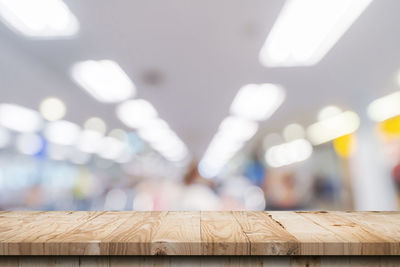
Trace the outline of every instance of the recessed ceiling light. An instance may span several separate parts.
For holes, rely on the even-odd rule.
[[[42,119],[40,115],[37,111],[23,107],[18,105],[10,104],[0,104],[0,125],[15,131],[22,132],[33,132],[38,131],[42,128],[43,123]]]
[[[237,94],[234,99],[231,105],[230,110],[231,114],[243,117],[250,120],[254,120],[258,121],[265,120],[271,116],[282,103],[285,97],[285,91],[280,86],[272,84],[249,84],[242,87]]]
[[[309,0],[305,1],[301,0],[287,0],[277,19],[260,52],[259,57],[261,63],[267,67],[288,66],[309,66],[318,63],[335,44],[372,1],[373,0]]]
[[[355,132],[358,128],[360,124],[360,120],[358,115],[352,111],[346,111],[339,114],[324,120],[315,123],[308,127],[307,132],[308,139],[315,145],[318,145],[323,143],[328,142],[342,136]]]
[[[72,78],[84,89],[97,100],[101,102],[119,102],[134,96],[136,92],[135,86],[128,76],[116,62],[109,60],[101,60],[97,61],[91,60],[80,62],[73,65],[71,72]]]
[[[62,0],[0,0],[0,15],[3,21],[14,30],[26,36],[34,38],[42,38],[49,39],[59,37],[69,37],[75,35],[79,29],[79,22]]]
[[[158,114],[154,107],[147,101],[142,99],[136,99],[134,100],[129,100],[122,103],[118,105],[116,110],[117,116],[126,126],[133,128],[139,128],[155,118],[157,118]]]
[[[233,116],[229,116],[222,121],[220,125],[219,130],[217,134],[221,135],[225,139],[230,140],[234,142],[244,142],[252,138],[258,129],[258,123],[244,119],[240,117]]]
[[[302,139],[296,139],[296,140],[275,146],[268,149],[265,154],[265,160],[269,166],[274,167],[279,167],[306,160],[311,156],[313,150],[312,146],[308,140]]]
[[[367,110],[369,118],[375,121],[383,121],[396,116],[400,115],[400,91],[398,91],[375,100],[369,105]]]

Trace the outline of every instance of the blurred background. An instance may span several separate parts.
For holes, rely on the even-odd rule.
[[[396,0],[267,0],[140,1],[70,0],[0,0],[0,210],[289,210],[305,209],[350,210],[398,210],[400,202],[400,35],[400,2]]]

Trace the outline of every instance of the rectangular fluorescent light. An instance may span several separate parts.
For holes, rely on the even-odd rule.
[[[143,99],[137,99],[133,100],[129,100],[122,103],[117,106],[116,110],[116,114],[119,119],[128,127],[137,129],[142,127],[149,122],[157,118],[158,114],[154,107],[147,101]]]
[[[287,0],[276,21],[259,54],[259,59],[262,64],[268,67],[291,66],[310,66],[318,63],[335,44],[373,0]]]
[[[58,37],[69,37],[75,35],[79,29],[79,22],[62,0],[0,0],[0,15],[3,21],[12,29],[26,36],[34,38],[44,38],[46,39]]]
[[[43,121],[40,115],[37,111],[23,107],[18,105],[10,104],[0,104],[0,125],[15,131],[22,132],[34,132],[39,131],[42,127]]]
[[[71,72],[72,77],[78,84],[97,100],[101,102],[108,102],[110,103],[122,101],[134,96],[136,92],[135,86],[128,76],[116,62],[109,60],[100,60],[98,61],[92,60],[80,62],[73,65]]]
[[[272,167],[279,167],[292,164],[294,163],[303,161],[307,159],[311,156],[313,150],[312,146],[310,142],[304,139],[297,139],[283,144],[277,145],[272,147],[267,150],[264,156],[267,164]]]
[[[233,142],[245,142],[252,138],[258,129],[258,123],[244,119],[240,117],[233,116],[229,116],[222,121],[219,128],[217,135],[223,136],[223,139],[232,141]]]
[[[151,147],[159,153],[165,158],[170,161],[182,161],[186,159],[189,155],[187,147],[185,145],[175,133],[170,129],[168,124],[163,120],[159,118],[147,120],[140,124],[140,128],[138,130],[138,135],[144,140],[149,143]]]
[[[201,175],[206,178],[212,178],[219,174],[222,169],[237,152],[244,146],[245,142],[252,138],[258,129],[258,123],[239,117],[233,116],[229,116],[222,121],[217,133],[213,138],[199,164],[199,170]]]
[[[375,100],[368,106],[368,115],[372,120],[380,122],[396,116],[400,115],[400,91],[393,93]]]
[[[249,84],[242,87],[237,94],[234,99],[231,105],[230,110],[231,114],[251,120],[260,121],[268,119],[277,109],[281,105],[285,98],[285,93],[284,89],[277,85],[271,84]]]
[[[317,145],[328,142],[345,135],[350,134],[356,131],[360,125],[360,121],[359,116],[355,112],[351,111],[346,111],[339,114],[313,124],[307,128],[307,133],[308,139],[315,145]]]

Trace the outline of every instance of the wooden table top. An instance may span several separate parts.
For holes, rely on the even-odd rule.
[[[262,212],[229,211],[215,212],[107,212],[103,211],[85,212],[10,212],[2,211],[0,215],[0,255],[400,255],[400,212]]]

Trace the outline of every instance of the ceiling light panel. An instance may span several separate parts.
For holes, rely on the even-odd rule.
[[[147,123],[157,118],[158,114],[154,107],[147,101],[143,99],[137,99],[133,100],[129,100],[119,104],[116,110],[117,116],[126,126],[137,129],[144,126]]]
[[[249,120],[253,120],[260,121],[268,119],[277,109],[281,105],[285,98],[285,93],[284,89],[277,85],[271,84],[249,84],[242,87],[237,94],[234,99],[231,105],[230,110],[231,114],[245,118]]]
[[[261,63],[267,67],[296,66],[309,66],[318,63],[335,44],[373,0],[287,0],[280,13],[260,52],[259,57]]]
[[[0,17],[11,29],[28,37],[50,39],[64,37],[70,37],[76,35],[79,30],[79,22],[63,1],[59,0],[0,0]]]
[[[400,91],[398,91],[375,100],[369,105],[367,110],[369,118],[375,121],[383,121],[396,116],[400,115]]]
[[[71,70],[71,75],[75,82],[96,99],[101,102],[113,103],[123,101],[135,95],[136,89],[133,83],[129,77],[116,62],[109,60],[101,60],[97,61],[91,60],[75,63]]]
[[[43,121],[40,115],[37,111],[17,105],[11,104],[0,104],[0,125],[15,131],[22,132],[32,132],[39,131],[43,125]]]
[[[359,128],[360,122],[359,116],[355,112],[351,111],[346,111],[339,114],[313,124],[308,127],[307,132],[308,139],[315,145],[317,145],[331,141],[339,137],[355,132]]]

